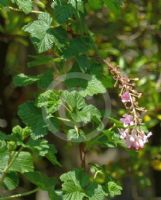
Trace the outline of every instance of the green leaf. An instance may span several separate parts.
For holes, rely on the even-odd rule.
[[[52,144],[48,144],[48,141],[44,139],[39,139],[35,140],[31,139],[26,143],[28,144],[25,144],[25,148],[28,148],[32,151],[44,157],[44,156],[54,165],[56,165],[61,166],[61,165],[57,159],[56,156],[57,151],[54,145]]]
[[[53,79],[53,71],[51,70],[49,70],[45,72],[39,76],[39,79],[37,83],[38,85],[38,87],[42,88],[46,88],[52,83]]]
[[[49,144],[49,147],[48,152],[46,156],[49,161],[54,165],[56,165],[61,166],[61,165],[57,159],[56,156],[57,151],[54,145],[53,144]]]
[[[13,163],[10,169],[8,170],[11,171],[16,171],[21,173],[30,172],[34,170],[32,157],[30,153],[29,152],[21,151],[18,156]]]
[[[33,162],[31,154],[29,152],[21,151],[20,153],[16,152],[11,152],[15,155],[18,154],[18,155],[13,162],[10,168],[9,167],[9,171],[21,172],[21,173],[33,171],[34,167],[33,166]],[[0,170],[4,170],[4,169],[8,164],[9,158],[10,160],[9,151],[7,150],[3,151],[5,152],[0,152]]]
[[[17,174],[13,172],[9,172],[11,173],[8,173],[4,180],[4,184],[7,188],[9,190],[13,190],[18,186],[19,180]]]
[[[15,86],[23,86],[30,85],[39,80],[40,79],[36,76],[29,76],[22,73],[20,74],[18,74],[18,75],[14,77],[13,82]]]
[[[67,74],[66,75],[64,83],[66,87],[69,91],[73,88],[78,88],[76,89],[82,88],[80,89],[86,88],[87,84],[87,81],[84,79],[83,79],[81,75],[83,74],[81,74],[79,75],[79,71],[80,71],[78,66],[76,62],[72,67],[73,68],[69,71],[72,72]],[[77,73],[76,77],[72,77],[71,79],[71,73],[75,72],[73,73],[78,72],[78,75]]]
[[[85,106],[86,106],[86,104],[84,98],[78,93],[80,92],[74,91],[70,92],[68,91],[64,91],[62,94],[61,98],[64,103],[66,103],[70,110],[72,111],[76,109],[80,110],[81,109]]]
[[[62,102],[60,98],[60,94],[62,94],[58,91],[47,90],[47,91],[39,95],[38,99],[37,100],[37,106],[41,108],[45,108],[48,114],[50,114],[56,112],[59,108]]]
[[[82,110],[72,113],[71,112],[71,116],[73,120],[74,121],[79,123],[80,122],[88,123],[89,122],[94,118],[95,118],[100,121],[101,117],[101,115],[99,111],[95,106],[91,105],[88,105],[84,106]]]
[[[87,195],[88,193],[88,199],[91,200],[104,200],[107,195],[104,191],[101,185],[95,184],[97,183],[93,183],[88,187],[87,191],[88,189]]]
[[[86,53],[91,47],[92,49],[92,44],[89,38],[87,37],[81,37],[79,38],[75,38],[71,40],[69,44],[63,52],[64,59],[65,58],[67,59],[71,57],[77,56],[77,57],[83,53]]]
[[[89,200],[104,200],[104,199],[106,195],[102,188],[102,186],[90,181],[90,177],[81,169],[75,169],[75,170],[68,172],[62,175],[61,176],[60,178],[63,183],[62,185],[63,195],[63,200],[82,200],[85,198]]]
[[[101,81],[105,87],[106,88],[113,88],[114,84],[115,83],[113,78],[111,77],[113,76],[108,75],[104,75],[103,77],[101,74],[100,79],[101,77]]]
[[[25,146],[26,147],[30,148],[31,150],[37,153],[41,156],[44,156],[48,153],[49,147],[48,141],[44,139],[38,139],[36,140],[30,139]]]
[[[99,135],[99,139],[97,141],[98,144],[102,146],[111,148],[119,146],[122,146],[123,144],[123,143],[119,135],[113,131],[108,130],[104,130],[106,131],[103,131],[101,138]]]
[[[2,145],[0,147],[2,147],[0,150],[0,171],[1,171],[5,168],[8,161],[8,157],[9,159],[8,155],[8,151],[6,145],[7,144],[3,141],[0,141],[0,145]]]
[[[115,12],[113,13],[117,15],[120,14],[120,8],[123,2],[123,0],[104,0],[105,5],[113,12]]]
[[[77,12],[80,11],[80,12],[84,12],[84,9],[83,0],[68,0],[68,4],[69,3],[75,8]]]
[[[28,62],[27,65],[29,67],[35,67],[36,66],[48,64],[52,62],[53,61],[53,57],[49,56],[41,55],[36,55],[38,56],[34,56],[32,61]]]
[[[44,190],[49,190],[47,189],[53,188],[54,190],[55,184],[55,179],[53,178],[48,177],[43,174],[39,173],[41,172],[36,172],[36,171],[34,172],[29,172],[24,174],[27,178],[28,179],[34,184],[38,186],[40,188]]]
[[[52,48],[54,40],[54,35],[53,37],[52,31],[53,30],[49,29],[45,31],[42,35],[37,37],[38,38],[32,38],[32,41],[34,45],[35,45],[38,50],[39,54],[40,53],[44,52]],[[42,24],[41,26],[43,26]]]
[[[123,128],[123,126],[122,122],[112,117],[108,117],[110,121],[114,123],[118,128]]]
[[[112,181],[108,182],[108,190],[111,197],[118,196],[116,195],[121,195],[122,187],[116,183]]]
[[[32,0],[15,0],[15,3],[18,5],[19,9],[23,10],[26,14],[30,13],[32,10]]]
[[[89,7],[94,10],[95,10],[99,9],[103,7],[103,0],[88,0]]]
[[[45,175],[40,172],[35,172],[37,171],[33,172],[25,173],[25,175],[29,181],[36,185],[38,187],[42,189],[43,190],[48,191],[48,192],[50,199],[51,200],[58,200],[60,199],[56,197],[58,197],[56,193],[55,192],[55,186],[56,182],[55,178],[52,178]]]
[[[17,75],[17,76],[14,77],[13,82],[15,86],[19,86],[20,87],[30,85],[36,82],[37,82],[38,86],[42,88],[44,88],[48,87],[51,82],[52,82],[53,78],[53,71],[51,70],[49,70],[47,71],[42,74],[40,74],[36,76],[29,76],[22,73]]]
[[[47,128],[43,118],[41,110],[40,111],[37,107],[36,108],[32,102],[28,102],[19,106],[18,114],[21,119],[27,126],[31,128],[32,132],[31,136],[33,139],[37,139],[41,137],[42,137],[48,133]]]
[[[54,35],[54,29],[50,28],[52,21],[52,19],[48,13],[41,13],[38,18],[39,19],[33,22],[28,24],[29,25],[24,26],[24,31],[29,32],[31,34],[31,38],[33,43],[36,47],[37,48],[39,53],[45,52],[46,51],[52,48],[54,41],[58,46],[58,42],[55,36]],[[59,49],[59,46],[58,47]]]
[[[68,41],[68,36],[66,30],[64,29],[60,26],[58,27],[57,27],[53,29],[53,33],[55,37],[54,44],[57,48],[58,50],[62,51],[62,50],[65,46]],[[53,61],[59,60],[59,58],[57,58]]]
[[[81,95],[85,97],[86,96],[92,96],[96,94],[101,94],[106,92],[106,88],[104,86],[101,82],[102,81],[100,81],[94,76],[93,75],[90,81],[89,81],[86,89],[82,91],[81,90]]]
[[[90,68],[91,67],[91,63],[87,56],[83,55],[79,56],[76,58],[76,59],[78,63],[80,69],[83,73],[87,72]]]
[[[63,200],[83,200],[83,199],[86,195],[83,190],[83,188],[87,186],[88,182],[88,176],[82,171],[84,170],[79,170],[75,169],[77,170],[71,171],[62,175],[61,176],[60,178],[63,183],[62,185],[62,189],[64,193],[63,196]]]
[[[102,77],[104,77],[104,74],[103,65],[100,63],[97,62],[99,61],[91,60],[91,67],[89,71],[88,72],[92,75],[96,75],[94,76],[101,80],[102,83]]]
[[[1,131],[0,131],[0,140],[8,140],[10,138],[10,135],[8,135]],[[1,146],[0,146],[1,147]],[[1,149],[1,148],[0,149]]]
[[[71,4],[66,4],[62,5],[58,5],[52,6],[54,10],[54,14],[56,19],[59,23],[64,23],[70,18],[74,15],[74,11],[75,11],[72,6]]]
[[[12,137],[11,138],[11,140],[13,140],[15,141],[19,143],[21,146],[23,144],[23,140],[27,138],[28,136],[32,134],[32,132],[30,128],[28,127],[23,128],[18,125],[14,127],[13,127],[11,136],[12,136],[14,137],[13,138],[13,139],[12,138]]]
[[[99,122],[101,118],[101,115],[98,109],[92,105],[87,105],[84,98],[81,96],[79,92],[75,91],[70,92],[68,91],[64,91],[61,97],[62,100],[66,105],[69,109],[70,110],[69,115],[72,119],[72,121],[74,121],[78,123],[81,122],[87,123],[94,119],[97,119]],[[71,136],[70,131],[68,135]],[[75,136],[77,135],[75,134],[74,134]]]
[[[85,140],[86,138],[85,133],[81,130],[78,131],[74,129],[70,129],[67,133],[67,136],[68,140],[72,141],[73,142],[81,142]]]
[[[92,118],[95,118],[100,121],[101,119],[101,114],[99,110],[94,106],[93,105],[89,105],[85,107],[84,107],[81,112],[84,116],[84,122],[87,122],[92,120]]]

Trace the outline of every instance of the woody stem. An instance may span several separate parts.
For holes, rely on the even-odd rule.
[[[86,169],[86,157],[85,144],[84,143],[80,143],[79,148],[80,155],[81,165],[82,168]]]

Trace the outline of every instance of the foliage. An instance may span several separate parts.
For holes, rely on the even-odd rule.
[[[103,200],[106,194],[103,190],[101,185],[95,184],[97,183],[92,183],[89,179],[88,175],[84,172],[81,170],[77,170],[79,169],[72,171],[71,171],[65,174],[64,174],[60,177],[61,181],[63,181],[62,189],[64,193],[63,198],[64,199],[69,200],[67,199],[71,199],[82,200],[85,196],[87,199],[94,200],[101,199]]]
[[[56,0],[50,1],[14,0],[0,0],[0,14],[7,21],[4,25],[0,23],[0,31],[24,46],[29,46],[33,55],[28,57],[25,70],[21,69],[19,73],[12,79],[15,87],[29,89],[28,101],[21,103],[18,108],[19,125],[15,125],[9,133],[0,132],[0,186],[10,191],[19,188],[22,177],[33,184],[39,189],[47,191],[51,200],[99,200],[110,199],[122,193],[121,180],[126,174],[126,170],[133,170],[133,175],[142,187],[150,186],[150,181],[144,175],[144,167],[149,165],[151,161],[147,159],[147,155],[155,156],[161,150],[148,147],[138,152],[128,150],[129,157],[125,160],[126,164],[122,164],[121,156],[116,162],[105,166],[94,163],[87,164],[85,158],[86,152],[115,148],[122,150],[126,148],[118,133],[118,128],[122,128],[123,124],[116,118],[125,113],[120,104],[115,102],[115,93],[113,95],[114,81],[104,62],[107,56],[112,57],[115,62],[119,64],[120,68],[131,75],[139,77],[137,85],[143,94],[141,104],[151,111],[144,116],[145,126],[140,126],[146,131],[158,124],[161,118],[158,110],[160,109],[159,83],[155,83],[158,75],[156,65],[160,58],[159,49],[155,43],[151,44],[152,40],[146,39],[150,37],[148,28],[155,31],[152,35],[159,35],[159,21],[155,24],[152,17],[153,2],[148,1],[148,5],[144,2],[146,8],[150,10],[147,15],[135,1],[129,3],[122,0]],[[56,141],[49,143],[51,135],[60,136],[61,132],[68,145],[76,144],[80,152],[81,167],[74,169],[75,167],[64,173],[66,169],[57,157]],[[55,176],[45,175],[41,170],[38,161],[46,163],[53,166],[54,170],[58,168]],[[107,90],[111,91],[111,102],[107,102]],[[115,106],[110,117],[110,108],[106,105],[111,103]],[[102,28],[102,21],[107,23],[107,29]],[[147,70],[157,72],[150,76]],[[142,76],[142,71],[146,72],[147,76]],[[145,37],[145,41],[142,41],[142,33]],[[128,34],[138,30],[134,35]],[[8,66],[14,64],[8,61]],[[161,169],[155,165],[154,169]],[[105,119],[110,123],[104,123]],[[154,45],[153,50],[149,49]],[[23,195],[30,195],[30,192]],[[105,104],[104,109],[101,104]],[[6,199],[2,195],[1,199]]]

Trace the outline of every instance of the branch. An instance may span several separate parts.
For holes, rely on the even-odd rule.
[[[38,191],[39,188],[34,188],[36,189],[23,193],[21,193],[9,196],[5,197],[0,197],[0,200],[5,200],[17,198],[27,196],[34,193]]]
[[[8,8],[13,11],[19,12],[23,12],[23,11],[17,8],[16,8],[9,6]],[[39,14],[44,12],[37,10],[36,10],[32,10],[31,13]]]
[[[84,143],[80,143],[79,145],[80,157],[81,163],[81,167],[84,169],[86,169],[86,157],[85,144]]]

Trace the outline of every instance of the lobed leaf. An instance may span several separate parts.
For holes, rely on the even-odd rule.
[[[37,106],[41,108],[45,108],[48,114],[50,114],[56,112],[59,108],[62,102],[60,98],[60,94],[62,94],[58,91],[47,90],[47,91],[39,95],[38,99],[37,100]]]
[[[53,144],[49,144],[49,147],[48,152],[46,156],[47,159],[54,165],[62,166],[61,165],[59,161],[58,162],[56,155],[57,151],[54,145]]]
[[[38,81],[39,80],[38,76],[29,76],[22,73],[20,74],[18,74],[18,75],[14,77],[13,82],[15,86],[25,86],[30,85]]]
[[[31,34],[31,38],[33,43],[36,47],[39,53],[45,52],[46,51],[52,48],[54,43],[59,49],[61,48],[61,44],[60,44],[58,39],[56,38],[55,33],[53,28],[51,28],[52,19],[50,15],[47,13],[42,13],[38,16],[38,20],[35,21],[30,23],[27,25],[25,25],[23,29],[27,32]]]
[[[85,97],[86,96],[92,96],[97,94],[101,94],[106,92],[106,88],[104,86],[101,82],[102,81],[99,81],[94,75],[93,77],[92,75],[91,80],[88,81],[88,84],[86,89],[82,91],[81,90],[81,95]]]
[[[63,200],[82,200],[85,198],[89,200],[104,200],[104,199],[106,195],[101,185],[99,185],[96,183],[90,181],[90,177],[81,169],[75,169],[75,170],[68,172],[62,175],[61,176],[60,178],[63,183],[62,185],[63,195]]]
[[[80,92],[74,91],[71,92],[67,91],[63,91],[62,96],[61,94],[61,98],[63,102],[63,103],[67,104],[67,105],[71,111],[75,111],[73,110],[77,109],[79,110],[85,107],[86,105],[84,98],[78,93]]]
[[[19,182],[19,180],[17,174],[15,172],[11,172],[7,174],[5,178],[3,184],[4,182],[5,188],[6,186],[8,190],[13,190],[18,186]]]
[[[112,181],[108,182],[108,190],[111,197],[118,196],[116,195],[121,195],[122,187],[116,183]]]
[[[74,15],[75,10],[73,8],[71,4],[66,4],[62,5],[56,4],[58,5],[52,6],[54,10],[54,14],[56,19],[59,23],[64,23],[70,18]]]
[[[32,132],[31,136],[33,139],[37,139],[41,137],[42,137],[47,134],[47,128],[44,120],[42,114],[41,110],[39,110],[32,102],[28,102],[19,106],[18,114],[21,119],[25,124],[31,128]]]
[[[29,152],[21,151],[15,159],[8,171],[20,172],[21,173],[33,171],[34,167],[33,166],[33,162],[31,154]],[[0,152],[0,170],[4,170],[4,169],[8,164],[9,158],[10,160],[9,153],[7,150],[4,152]],[[13,153],[15,153],[14,151]]]
[[[31,182],[43,190],[48,191],[48,192],[50,199],[51,200],[58,200],[57,195],[55,192],[55,185],[56,183],[55,178],[52,178],[45,175],[40,172],[36,171],[34,172],[25,173],[25,175],[30,182]]]
[[[32,4],[32,0],[11,0],[15,3],[16,3],[20,10],[21,10],[25,13],[27,14],[31,12],[32,10],[33,5]]]

